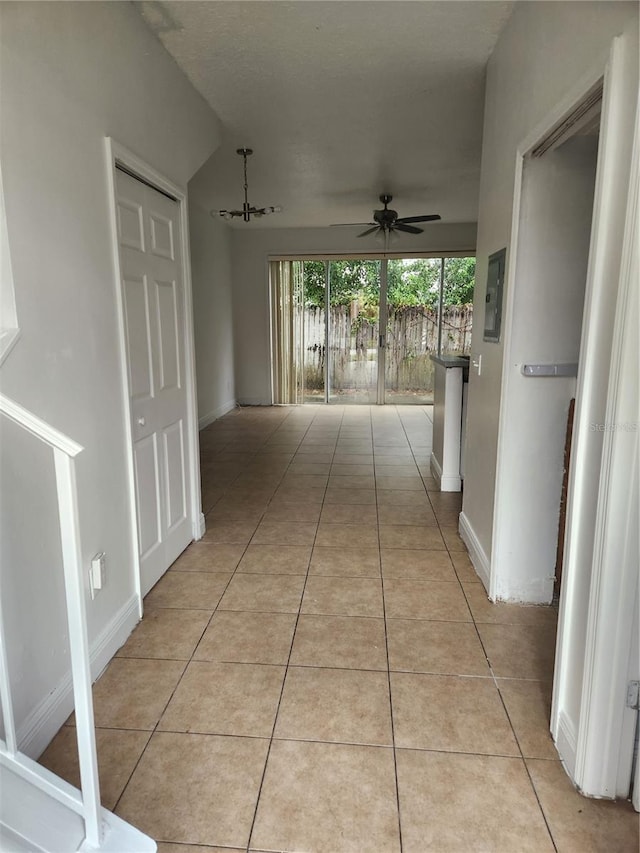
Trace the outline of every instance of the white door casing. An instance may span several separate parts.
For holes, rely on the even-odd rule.
[[[141,595],[145,595],[192,539],[192,523],[189,510],[190,474],[188,459],[188,409],[184,328],[185,297],[181,254],[180,213],[178,203],[120,170],[116,170],[116,211],[133,452]]]

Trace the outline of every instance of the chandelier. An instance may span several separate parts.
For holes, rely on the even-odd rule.
[[[215,217],[217,215],[228,220],[241,217],[244,221],[249,222],[252,217],[260,218],[265,215],[281,212],[282,208],[279,206],[273,206],[257,208],[249,204],[248,199],[247,164],[247,159],[254,151],[248,148],[240,148],[235,152],[243,157],[244,165],[244,201],[242,209],[211,211],[211,215]]]

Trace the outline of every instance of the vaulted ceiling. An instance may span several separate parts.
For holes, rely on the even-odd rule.
[[[211,208],[238,207],[242,201],[242,161],[235,152],[238,147],[252,147],[255,152],[249,163],[249,201],[257,206],[282,204],[283,212],[256,223],[255,227],[325,226],[335,222],[368,222],[382,192],[394,194],[393,206],[403,216],[439,212],[444,222],[474,222],[477,215],[486,62],[512,9],[513,2],[410,0],[299,0],[213,0],[209,2],[144,2],[136,4],[143,18],[223,122],[223,144],[203,168],[194,187],[200,202]]]

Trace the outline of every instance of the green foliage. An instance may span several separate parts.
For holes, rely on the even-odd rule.
[[[387,291],[390,309],[408,306],[424,306],[434,310],[438,303],[441,262],[439,258],[419,258],[415,259],[389,259],[388,264]],[[332,305],[347,305],[356,299],[365,315],[377,316],[377,309],[379,298],[379,284],[380,262],[367,260],[342,260],[330,262],[330,301]],[[472,302],[475,272],[475,257],[463,258],[450,258],[445,260],[444,305],[460,305]],[[305,305],[310,306],[324,306],[325,264],[319,261],[304,261]]]
[[[440,274],[440,259],[429,259],[420,258],[411,260],[395,259],[388,260],[387,290],[389,307],[396,308],[410,306],[425,306],[429,308],[436,308],[438,301]]]
[[[444,304],[448,306],[469,304],[473,302],[476,262],[475,256],[464,258],[449,258],[445,260],[444,291]]]

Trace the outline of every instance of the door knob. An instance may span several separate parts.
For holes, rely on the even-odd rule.
[[[140,426],[144,426],[146,423],[146,421],[144,417],[138,417],[137,420],[137,424]]]

